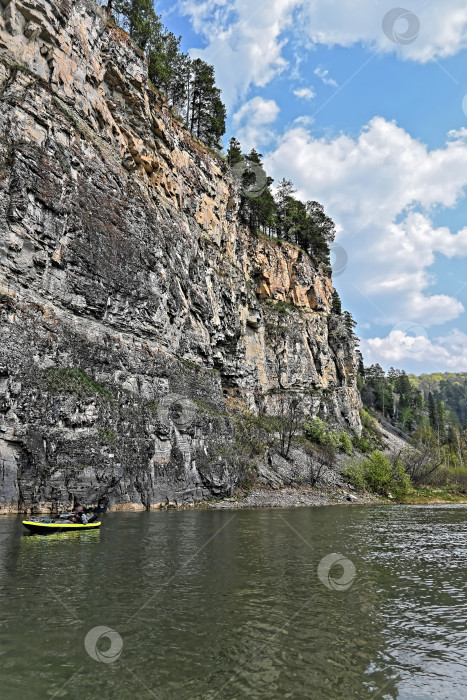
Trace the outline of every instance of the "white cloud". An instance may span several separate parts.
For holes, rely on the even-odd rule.
[[[295,127],[296,126],[310,127],[314,122],[314,118],[312,116],[308,115],[303,115],[296,118],[293,123]]]
[[[223,91],[225,100],[228,106],[235,104],[238,99],[244,97],[250,85],[264,86],[289,65],[282,55],[285,39],[281,38],[285,30],[290,27],[293,11],[303,4],[303,0],[270,0],[266,2],[253,3],[249,0],[206,0],[202,2],[195,0],[181,0],[180,5],[181,10],[190,17],[195,31],[204,36],[207,42],[207,48],[192,53],[216,65],[217,81]]]
[[[296,97],[309,101],[313,100],[316,96],[315,90],[311,87],[302,87],[304,88],[299,88],[293,91],[293,93]]]
[[[420,0],[412,0],[408,11],[400,10],[399,19],[395,19],[397,12],[386,20],[386,34],[383,28],[383,20],[387,13],[395,8],[394,0],[380,0],[376,3],[369,0],[314,0],[310,2],[303,2],[301,19],[298,25],[305,27],[304,32],[311,43],[329,46],[338,45],[348,47],[361,42],[374,50],[386,52],[397,51],[402,58],[422,62],[452,56],[467,46],[467,6],[464,0],[443,0],[443,2]],[[409,33],[406,44],[396,42],[400,36]]]
[[[409,363],[416,369],[417,364],[424,368],[429,367],[436,368],[437,371],[467,371],[467,334],[456,329],[447,335],[431,340],[423,336],[409,336],[400,331],[394,331],[384,338],[374,338],[361,341],[362,350],[367,364],[380,363],[386,370],[390,365],[394,366]]]
[[[314,74],[319,77],[324,84],[330,86],[337,87],[338,83],[333,79],[329,75],[329,71],[320,66],[315,69]]]
[[[360,320],[388,326],[411,320],[427,328],[456,319],[465,311],[462,303],[454,296],[429,292],[433,280],[430,271],[437,253],[449,257],[467,258],[467,227],[454,234],[447,227],[435,227],[432,220],[434,207],[452,207],[462,198],[467,187],[467,134],[465,130],[451,133],[444,148],[431,151],[394,123],[378,117],[373,119],[355,139],[343,134],[330,138],[317,139],[303,126],[295,126],[285,133],[275,149],[265,160],[266,169],[275,179],[285,177],[294,181],[301,199],[318,199],[338,225],[338,243],[346,249],[349,259],[347,270],[336,280],[345,300],[366,305],[368,316]]]
[[[279,114],[280,109],[274,100],[266,100],[260,97],[256,97],[246,103],[233,115],[233,123],[237,130],[237,136],[244,150],[249,150],[252,148],[269,143],[275,136],[274,132],[268,126],[275,122]]]
[[[441,1],[411,0],[410,9],[416,18],[409,44],[398,43],[398,35],[403,35],[408,27],[407,16],[399,18],[383,31],[383,19],[387,12],[394,9],[394,0],[272,0],[254,3],[249,0],[178,0],[181,12],[190,17],[193,27],[206,40],[206,48],[192,53],[216,65],[217,78],[228,106],[232,106],[240,98],[244,97],[251,85],[262,87],[287,68],[288,64],[283,55],[283,47],[294,34],[295,45],[311,49],[317,45],[349,47],[361,43],[372,51],[395,52],[403,59],[425,62],[455,55],[467,45],[467,5],[464,0],[446,0]],[[324,79],[334,83],[325,70],[317,68],[325,71]],[[299,70],[300,58],[294,70]]]

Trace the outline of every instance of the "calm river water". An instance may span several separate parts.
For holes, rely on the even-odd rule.
[[[4,699],[78,698],[82,700],[154,698],[171,699],[294,698],[467,698],[467,506],[407,507],[336,507],[308,509],[162,512],[135,514],[108,514],[99,532],[58,534],[45,537],[24,535],[20,517],[0,517],[0,696]],[[334,553],[341,554],[340,565],[327,556]]]

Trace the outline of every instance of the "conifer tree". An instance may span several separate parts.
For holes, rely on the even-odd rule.
[[[293,199],[293,195],[295,192],[292,181],[283,178],[278,185],[275,198],[277,206],[277,221],[276,226],[277,232],[277,236],[288,240],[288,236],[289,230],[292,224],[291,219],[291,202]]]
[[[437,427],[437,422],[436,407],[433,394],[430,390],[428,397],[428,413],[430,425],[434,431]]]
[[[221,92],[215,85],[214,68],[199,58],[192,61],[191,100],[191,108],[190,129],[198,138],[202,138],[210,145],[218,145],[221,137],[225,131],[226,110],[221,100]]]
[[[306,203],[306,208],[310,221],[307,245],[317,259],[327,264],[330,264],[330,254],[329,245],[334,241],[335,235],[335,225],[332,219],[325,214],[323,206],[319,203],[315,201],[310,201]]]
[[[123,23],[131,37],[138,47],[144,52],[151,41],[162,29],[160,18],[155,12],[152,0],[114,0],[114,11],[123,17]]]
[[[232,168],[243,160],[242,150],[240,142],[234,137],[231,137],[229,144],[229,148],[227,154],[227,159],[228,165]]]
[[[444,442],[446,435],[446,415],[444,403],[442,402],[440,397],[438,396],[436,400],[436,414],[437,422],[436,431],[439,439]]]
[[[164,94],[168,102],[185,116],[187,124],[193,133],[209,145],[220,149],[220,140],[225,132],[226,110],[221,98],[221,92],[215,84],[214,68],[200,59],[190,60],[187,54],[182,53],[180,46],[181,39],[164,27],[159,16],[155,12],[152,0],[113,0],[107,4],[107,10],[128,32],[135,43],[144,53],[148,62],[148,72],[150,80],[157,89]]]
[[[340,297],[336,289],[334,289],[332,295],[332,312],[337,315],[341,315],[342,313],[342,306]]]

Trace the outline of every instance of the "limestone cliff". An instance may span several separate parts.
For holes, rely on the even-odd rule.
[[[226,165],[195,141],[149,84],[144,59],[122,31],[108,25],[104,13],[90,0],[0,0],[0,507],[4,511],[39,510],[102,499],[117,507],[149,508],[165,502],[182,502],[231,493],[241,477],[237,430],[230,405],[244,405],[251,412],[274,410],[278,390],[298,394],[306,410],[358,431],[360,427],[354,347],[340,317],[331,314],[332,283],[328,272],[314,265],[299,249],[253,235],[238,219],[239,190]]]

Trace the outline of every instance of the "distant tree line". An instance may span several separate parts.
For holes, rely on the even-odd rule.
[[[120,27],[127,31],[133,41],[144,54],[148,62],[149,78],[155,88],[162,92],[171,106],[178,111],[192,133],[211,147],[221,148],[221,139],[225,132],[226,109],[222,101],[220,89],[215,85],[214,67],[200,59],[191,59],[180,47],[181,37],[177,37],[164,26],[159,15],[154,10],[153,0],[107,0],[106,8],[109,15]]]
[[[422,444],[436,450],[444,464],[463,469],[467,467],[467,375],[423,375],[419,377],[407,374],[403,371],[391,368],[387,374],[378,363],[367,368],[360,367],[359,385],[364,405],[381,413],[391,424],[402,429]]]
[[[362,399],[367,406],[375,408],[408,432],[421,424],[430,427],[444,437],[451,426],[467,427],[467,374],[440,374],[415,376],[407,374],[403,371],[392,368],[386,374],[378,363],[367,368],[362,368],[360,374]]]
[[[391,422],[407,432],[414,430],[425,422],[425,405],[424,396],[410,380],[409,376],[404,371],[391,368],[387,374],[378,363],[367,368],[360,367],[361,394],[363,402],[367,407],[374,408],[381,413]]]
[[[432,374],[424,374],[417,377],[410,374],[410,378],[423,393],[426,399],[432,392],[435,402],[443,401],[448,410],[455,414],[457,419],[460,424],[467,424],[467,373],[436,373]]]

